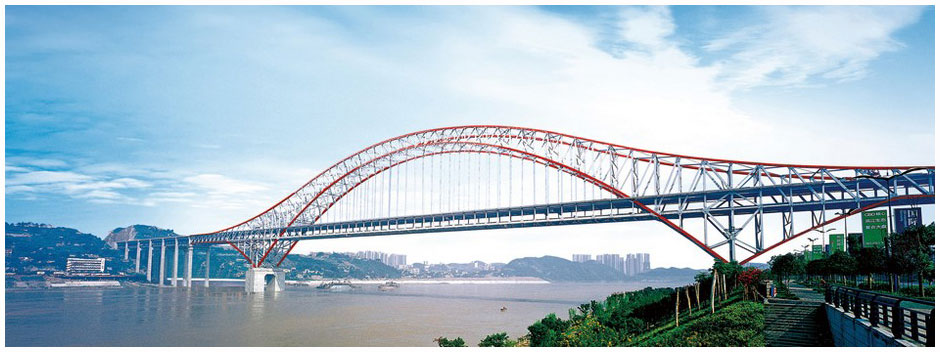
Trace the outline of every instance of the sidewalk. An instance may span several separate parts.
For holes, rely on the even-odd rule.
[[[816,302],[825,303],[825,294],[814,291],[810,288],[804,286],[797,283],[791,283],[789,286],[790,292],[797,296],[800,300],[810,302]]]

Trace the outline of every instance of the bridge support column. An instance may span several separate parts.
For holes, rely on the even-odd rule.
[[[172,276],[172,281],[171,286],[175,287],[178,286],[178,273],[179,251],[179,243],[178,239],[174,239],[174,245],[173,256],[174,254],[172,270],[173,271]]]
[[[165,273],[166,265],[166,249],[165,240],[160,240],[161,248],[160,252],[161,258],[160,257],[159,277],[159,281],[158,286],[165,286],[165,281],[166,277]]]
[[[150,282],[152,281],[152,268],[153,250],[153,246],[152,241],[148,241],[148,253],[146,277],[147,281]]]
[[[283,291],[286,286],[285,277],[285,271],[278,269],[266,268],[262,268],[249,268],[246,274],[245,285],[246,292],[251,293],[264,293],[268,291],[274,292]]]
[[[135,242],[136,251],[135,268],[135,273],[140,273],[140,267],[141,253],[140,242]]]
[[[126,262],[128,259],[129,246],[129,242],[125,242],[124,255],[124,261]]]
[[[184,275],[185,279],[185,283],[184,283],[186,287],[192,287],[192,275],[193,253],[193,247],[191,243],[187,245],[187,250],[185,264],[185,271]]]
[[[205,277],[204,286],[208,288],[209,287],[210,273],[210,252],[211,246],[207,246],[206,249],[206,255],[205,266],[206,264]]]

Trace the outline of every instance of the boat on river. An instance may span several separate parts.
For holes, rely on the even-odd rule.
[[[358,286],[354,285],[348,280],[344,280],[342,281],[332,281],[323,283],[316,288],[320,289],[324,289],[336,291],[350,290],[351,289],[358,288]]]
[[[399,284],[393,281],[387,281],[387,282],[383,284],[378,286],[379,291],[390,291],[396,289],[400,286]]]

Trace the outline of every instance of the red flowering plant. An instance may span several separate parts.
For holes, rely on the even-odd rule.
[[[738,274],[737,280],[743,284],[744,290],[744,296],[747,300],[749,296],[753,296],[753,298],[757,299],[757,285],[761,279],[762,271],[756,268],[748,268]]]

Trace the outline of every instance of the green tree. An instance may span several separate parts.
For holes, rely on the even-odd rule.
[[[870,290],[873,284],[872,279],[873,274],[885,272],[886,266],[886,256],[882,248],[872,247],[867,247],[863,248],[859,248],[853,255],[857,263],[857,273],[867,277],[868,287]]]
[[[832,273],[842,276],[843,285],[847,279],[844,278],[848,275],[853,275],[857,269],[857,263],[855,259],[846,253],[840,251],[833,254],[827,258],[829,268]]]
[[[708,283],[712,280],[712,276],[710,271],[703,271],[696,274],[695,278],[694,278],[696,282],[704,284]]]
[[[810,261],[806,265],[806,271],[807,275],[818,277],[824,277],[831,273],[830,267],[829,263],[827,259],[818,259]]]
[[[464,340],[460,337],[450,340],[444,337],[440,337],[434,340],[439,343],[438,344],[439,347],[467,347]]]
[[[724,275],[725,279],[732,283],[736,284],[737,280],[734,280],[740,273],[744,271],[744,267],[735,261],[728,262],[726,263],[716,259],[713,265],[713,268],[716,269],[719,275]]]
[[[895,273],[900,274],[914,273],[918,276],[919,295],[924,296],[923,277],[933,270],[933,261],[931,258],[932,249],[929,247],[934,244],[935,237],[934,230],[934,225],[933,223],[928,226],[914,226],[910,227],[900,234],[892,234],[890,238],[890,243],[891,255],[889,261],[889,265]]]
[[[801,274],[803,268],[799,257],[792,253],[788,253],[781,255],[773,256],[770,261],[770,270],[772,274],[776,276],[777,280],[783,281],[788,288],[790,279],[792,275]]]
[[[499,333],[491,334],[482,339],[478,345],[480,347],[512,347],[516,344],[511,340],[510,340],[506,332],[501,332]]]
[[[553,312],[537,322],[528,327],[530,338],[530,346],[537,347],[549,347],[558,346],[564,332],[569,327],[569,322],[558,318]]]

